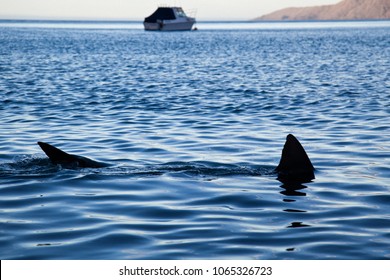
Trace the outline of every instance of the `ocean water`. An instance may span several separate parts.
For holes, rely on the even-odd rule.
[[[260,23],[199,23],[197,32],[144,32],[140,23],[50,22],[1,21],[0,30],[0,259],[390,259],[390,22]],[[280,183],[273,172],[279,161],[285,137],[292,132],[303,144],[316,169],[316,179],[309,183],[294,185]],[[68,169],[51,164],[39,147],[37,141],[48,142],[68,152],[108,163],[109,167],[97,169]]]

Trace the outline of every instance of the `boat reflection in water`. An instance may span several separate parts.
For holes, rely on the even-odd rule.
[[[184,11],[181,7],[159,7],[153,14],[145,18],[144,22],[144,26],[145,30],[156,31],[186,31],[191,30],[193,26],[196,22],[195,18],[187,16]]]

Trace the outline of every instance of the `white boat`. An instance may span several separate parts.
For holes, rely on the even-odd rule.
[[[160,31],[182,31],[191,30],[196,21],[195,18],[187,16],[184,11],[181,7],[160,7],[150,16],[145,18],[144,22],[144,26],[145,30]]]

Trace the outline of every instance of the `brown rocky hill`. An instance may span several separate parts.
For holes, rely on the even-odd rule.
[[[297,8],[286,8],[257,18],[254,20],[348,20],[371,19],[390,19],[390,0],[344,0],[336,4],[320,6]]]

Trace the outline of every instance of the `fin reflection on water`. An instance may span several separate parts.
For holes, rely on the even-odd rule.
[[[295,184],[291,183],[289,184],[284,184],[279,187],[285,189],[280,192],[280,193],[286,196],[306,196],[306,193],[301,190],[303,190],[307,188],[308,187],[297,183]]]

